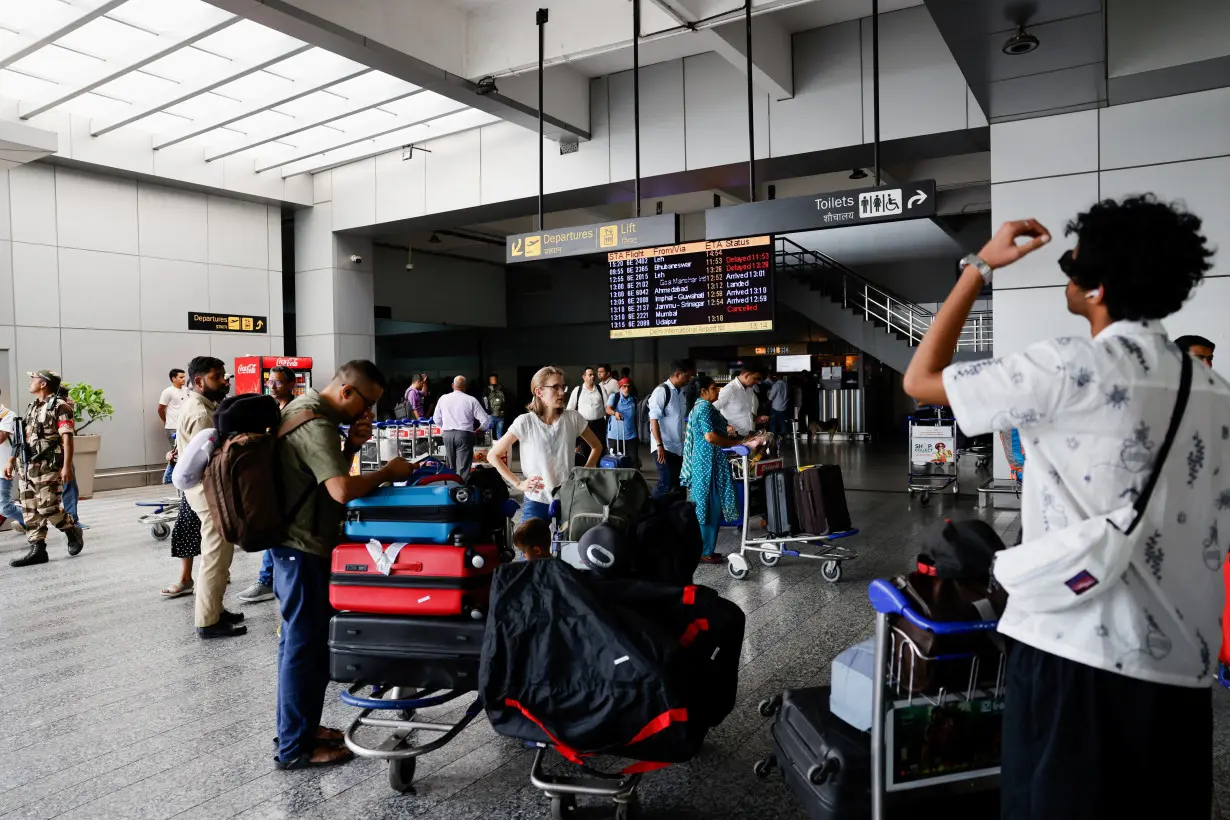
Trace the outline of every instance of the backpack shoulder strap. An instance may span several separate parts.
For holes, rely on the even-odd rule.
[[[325,419],[325,416],[316,413],[310,410],[304,410],[292,417],[283,421],[277,432],[277,438],[282,439],[304,425],[316,419]]]

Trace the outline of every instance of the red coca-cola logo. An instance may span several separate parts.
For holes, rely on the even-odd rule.
[[[275,359],[275,366],[283,366],[292,368],[308,367],[307,360],[302,360],[298,358],[284,357]]]
[[[256,364],[244,364],[238,366],[237,371],[238,375],[253,375],[257,374],[258,368]]]

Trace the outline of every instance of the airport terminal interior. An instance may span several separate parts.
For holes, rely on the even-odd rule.
[[[0,818],[677,818],[687,820],[1094,817],[1039,808],[1084,781],[1095,796],[1138,764],[1086,755],[1068,781],[1041,764],[1022,787],[1023,731],[1008,681],[1028,651],[1091,676],[1089,747],[1140,731],[1108,705],[1125,680],[1162,698],[1211,690],[1211,723],[1200,705],[1191,732],[1213,740],[1173,785],[1140,771],[1136,796],[1198,791],[1191,817],[1230,818],[1230,622],[1199,632],[1172,603],[1120,662],[1101,669],[1063,627],[1041,648],[996,621],[1030,611],[1030,587],[997,582],[989,547],[973,572],[970,542],[1013,553],[1144,498],[1144,517],[1191,497],[1212,523],[1165,559],[1201,554],[1203,609],[1221,612],[1230,492],[1216,483],[1228,450],[1230,312],[1230,3],[1216,0],[289,0],[0,0],[0,468],[0,656]],[[1129,576],[1189,610],[1157,544],[1186,512],[1122,537],[1122,564],[1070,564],[1065,604],[1036,610],[1047,624],[1127,592]],[[1099,413],[1146,413],[1135,389],[1166,389],[1103,465],[1055,418],[1014,401],[1049,380],[1064,397],[1093,384]],[[1124,267],[1163,258],[1136,311],[1097,267],[1120,202],[1178,221],[1166,236],[1117,235]],[[1044,349],[1115,351],[1117,376],[1037,356]],[[1195,384],[1188,395],[1142,339],[1190,352]],[[261,481],[227,447],[270,441]],[[221,401],[283,415],[266,424],[214,411]],[[1200,270],[1165,311],[1174,264]],[[1197,231],[1211,253],[1204,262],[1169,249]],[[976,379],[1003,405],[974,413]],[[1132,481],[1117,498],[1096,494],[1114,474]],[[241,482],[278,514],[244,507]],[[1018,226],[1004,245],[989,241],[1004,222]]]

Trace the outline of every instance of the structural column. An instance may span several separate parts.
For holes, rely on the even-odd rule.
[[[373,257],[371,241],[365,237],[333,233],[333,218],[331,172],[326,171],[314,176],[315,205],[295,213],[295,315],[297,355],[313,357],[313,380],[318,385],[326,383],[340,364],[355,358],[375,359]]]

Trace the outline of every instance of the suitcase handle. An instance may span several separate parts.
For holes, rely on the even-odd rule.
[[[840,772],[841,766],[840,760],[837,757],[829,756],[820,764],[813,765],[807,772],[807,777],[810,783],[817,786],[822,786],[828,781],[830,777],[834,776]]]

